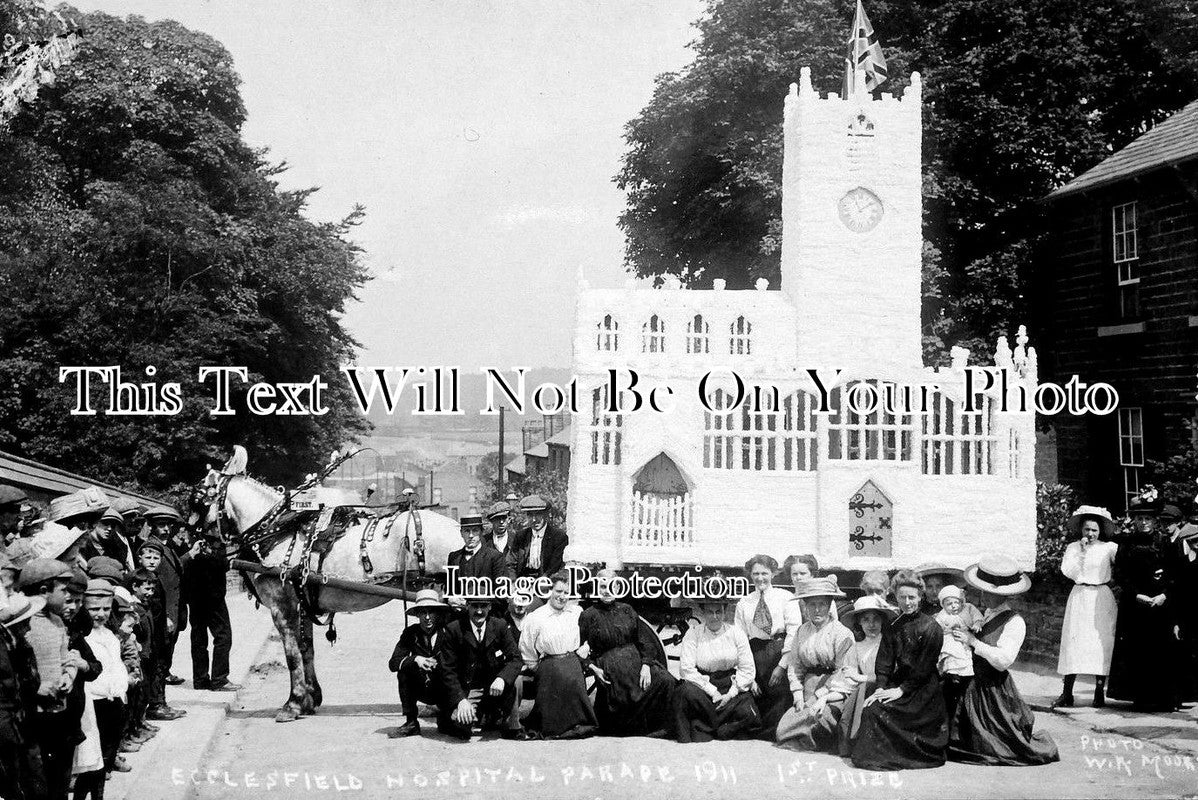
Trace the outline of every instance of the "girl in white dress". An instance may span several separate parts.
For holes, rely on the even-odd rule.
[[[1095,674],[1094,707],[1106,705],[1104,693],[1106,677],[1110,672],[1117,614],[1117,604],[1109,583],[1118,546],[1115,542],[1102,540],[1112,535],[1115,526],[1110,514],[1104,507],[1080,506],[1067,522],[1068,529],[1081,538],[1068,544],[1062,559],[1061,572],[1075,584],[1069,594],[1062,624],[1058,668],[1064,682],[1062,694],[1052,703],[1053,707],[1071,707],[1074,703],[1073,690],[1077,674]]]

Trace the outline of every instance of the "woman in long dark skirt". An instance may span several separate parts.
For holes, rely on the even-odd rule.
[[[689,628],[680,646],[680,682],[674,694],[674,731],[679,741],[684,743],[746,738],[756,735],[761,728],[761,717],[750,691],[754,680],[755,666],[748,639],[741,629],[724,621],[727,600],[721,597],[695,598],[703,624]]]
[[[948,732],[945,706],[937,664],[943,641],[943,632],[933,618],[919,610],[924,590],[921,578],[911,570],[899,570],[892,579],[892,590],[901,614],[883,635],[875,665],[877,688],[865,701],[858,736],[851,754],[852,763],[861,769],[880,770],[917,769],[937,767],[945,764]]]
[[[601,732],[608,735],[647,735],[665,731],[669,728],[675,680],[646,644],[640,633],[640,620],[635,610],[628,604],[617,600],[610,590],[608,582],[615,574],[610,570],[602,570],[597,575],[598,602],[582,612],[579,622],[581,640],[590,648],[588,665],[597,678],[595,710]]]
[[[1031,586],[1030,579],[1012,558],[1000,555],[985,557],[965,570],[965,581],[982,591],[986,610],[979,633],[957,630],[950,635],[973,650],[974,677],[967,687],[956,709],[947,756],[952,761],[991,766],[1031,766],[1057,762],[1059,758],[1057,747],[1047,734],[1033,732],[1034,715],[1019,693],[1008,670],[1016,660],[1026,634],[1025,621],[1008,605],[1007,598],[1026,592]]]
[[[1132,701],[1137,709],[1147,711],[1174,711],[1177,701],[1177,688],[1172,669],[1161,669],[1161,665],[1178,665],[1178,645],[1174,632],[1174,607],[1169,598],[1170,579],[1169,568],[1156,540],[1157,517],[1163,505],[1157,489],[1148,486],[1128,504],[1133,529],[1125,542],[1120,543],[1114,566],[1114,579],[1120,590],[1115,639],[1107,696],[1111,698]]]

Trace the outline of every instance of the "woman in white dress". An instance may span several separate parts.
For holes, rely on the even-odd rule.
[[[1094,506],[1080,506],[1067,522],[1068,530],[1081,538],[1068,544],[1062,559],[1061,572],[1075,584],[1069,595],[1062,624],[1058,668],[1064,682],[1062,694],[1053,702],[1052,707],[1070,707],[1074,705],[1073,689],[1077,674],[1095,674],[1094,707],[1105,706],[1105,682],[1110,670],[1115,637],[1117,606],[1114,595],[1109,585],[1118,545],[1108,540],[1114,531],[1114,524],[1108,509]]]

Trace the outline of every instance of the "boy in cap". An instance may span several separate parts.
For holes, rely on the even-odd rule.
[[[426,589],[418,592],[414,605],[407,610],[407,615],[417,617],[417,622],[406,627],[396,645],[388,664],[390,670],[397,674],[398,691],[406,722],[389,737],[398,738],[420,734],[420,727],[417,719],[418,701],[437,706],[439,720],[446,714],[445,685],[437,650],[450,607],[442,601],[436,589]]]
[[[125,704],[129,683],[129,675],[122,658],[120,641],[109,626],[115,598],[114,587],[106,579],[90,579],[84,599],[84,611],[90,618],[93,629],[86,635],[87,642],[101,666],[100,675],[86,686],[86,692],[93,699],[103,761],[105,770],[128,771],[128,765],[118,761],[118,751],[125,723]]]
[[[31,617],[42,610],[46,601],[39,596],[31,599],[20,593],[13,593],[0,606],[0,669],[5,679],[0,681],[0,798],[40,797],[45,795],[46,789],[40,750],[35,740],[32,719],[36,712],[39,683],[35,657],[25,638]]]
[[[156,721],[170,721],[184,716],[186,712],[167,705],[165,695],[165,669],[164,658],[166,638],[166,615],[163,589],[155,571],[161,558],[161,550],[150,540],[145,543],[139,552],[139,559],[143,566],[130,577],[130,587],[143,606],[143,637],[139,637],[143,647],[142,656],[143,688],[147,705],[146,719]]]
[[[32,727],[41,752],[48,795],[53,798],[66,797],[79,726],[68,718],[67,699],[79,670],[88,666],[78,653],[71,652],[63,614],[69,600],[68,587],[73,572],[67,565],[53,559],[34,558],[21,569],[18,586],[28,596],[43,598],[45,606],[31,618],[27,639],[33,651],[40,680],[37,696],[38,704]]]
[[[129,678],[123,735],[119,748],[119,752],[137,752],[143,743],[152,738],[159,728],[145,720],[146,706],[143,689],[142,650],[136,634],[140,619],[139,611],[132,594],[123,586],[117,584],[114,588],[115,610],[110,625],[121,643],[121,657]]]

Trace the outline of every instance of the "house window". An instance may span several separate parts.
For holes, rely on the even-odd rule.
[[[1141,470],[1144,466],[1144,453],[1142,407],[1125,407],[1118,410],[1118,428],[1120,461],[1125,493],[1125,503],[1140,492]]]
[[[591,464],[616,465],[621,464],[622,434],[622,415],[610,411],[608,407],[608,386],[605,384],[592,391],[592,413],[590,423],[591,449]]]
[[[709,336],[709,326],[700,314],[696,314],[688,324],[687,349],[687,354],[706,354],[710,353]]]
[[[885,394],[887,390],[897,396],[898,392],[893,385],[874,380],[856,382],[834,389],[831,396],[831,414],[829,418],[829,460],[909,461],[913,459],[914,426],[911,414],[897,414],[886,411]],[[872,407],[871,413],[858,413]],[[877,398],[876,405],[871,398]]]
[[[1138,318],[1140,313],[1139,302],[1139,283],[1137,222],[1136,203],[1132,202],[1112,207],[1112,251],[1117,280],[1118,302],[1118,312],[1120,317],[1128,319]]]
[[[816,464],[816,399],[806,392],[797,391],[778,401],[777,396],[763,395],[758,406],[750,398],[737,409],[730,406],[732,395],[717,389],[711,397],[710,406],[716,410],[705,412],[705,433],[703,443],[703,467],[718,469],[762,471],[814,471]]]
[[[742,316],[738,316],[736,320],[730,325],[730,355],[751,355],[751,323]]]
[[[642,353],[665,353],[665,329],[664,322],[655,313],[642,327]]]
[[[597,325],[597,350],[602,351],[617,351],[619,343],[618,323],[611,314],[607,314]]]

